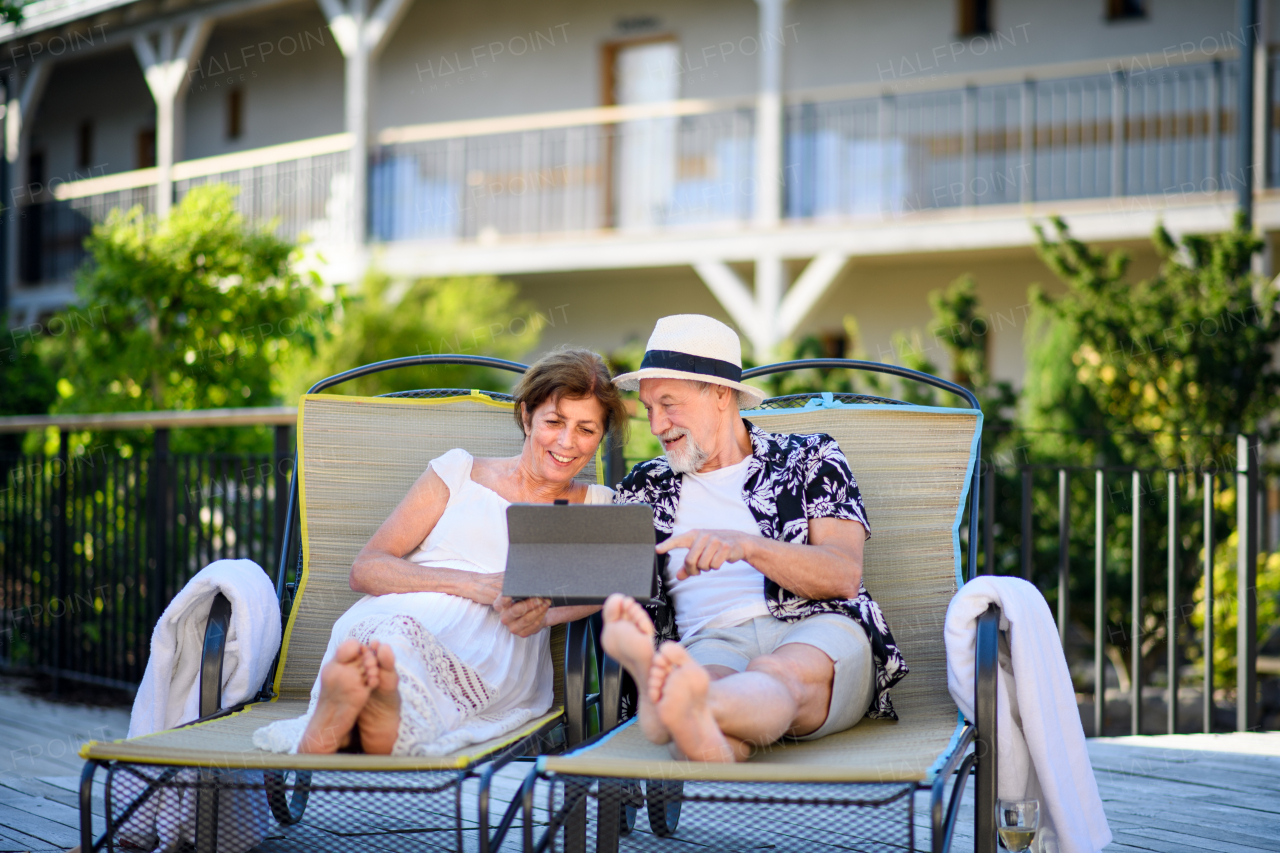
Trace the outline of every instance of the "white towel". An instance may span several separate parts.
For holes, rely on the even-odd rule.
[[[1054,620],[1042,595],[1033,585],[1019,578],[980,576],[965,584],[949,605],[945,626],[949,691],[965,717],[973,721],[976,656],[976,626],[979,618],[992,602],[1001,606],[1000,630],[1006,632],[1007,644],[1001,641],[998,680],[998,786],[1000,799],[1039,798],[1043,831],[1037,841],[1055,839],[1061,853],[1097,853],[1112,840],[1087,751],[1074,691]]]
[[[133,706],[129,731],[130,738],[178,726],[198,718],[202,653],[209,610],[217,593],[222,592],[231,602],[231,617],[224,653],[221,706],[229,707],[252,698],[264,682],[281,643],[281,621],[274,585],[260,566],[250,560],[218,560],[198,572],[166,607],[153,631],[150,657]],[[121,837],[136,847],[170,852],[194,841],[195,790],[165,788],[154,795],[120,828]],[[222,791],[219,795],[219,853],[238,853],[258,845],[265,837],[271,819],[261,790]],[[112,796],[119,810],[143,791],[140,781],[128,774],[117,774]],[[222,779],[262,784],[262,772],[220,772]],[[179,780],[196,781],[197,771],[182,771]]]
[[[222,707],[228,707],[251,698],[263,684],[281,643],[281,618],[274,586],[262,568],[251,560],[219,560],[208,565],[193,577],[166,607],[153,631],[149,660],[133,706],[128,737],[135,737],[174,727],[199,717],[199,679],[206,624],[214,597],[220,591],[231,601],[231,620],[227,637],[222,678]]]

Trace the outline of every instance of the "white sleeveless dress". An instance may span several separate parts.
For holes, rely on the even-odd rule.
[[[321,666],[332,658],[338,645],[350,637],[364,643],[375,639],[393,646],[401,700],[400,728],[392,755],[439,755],[505,734],[549,709],[553,700],[553,674],[547,629],[525,639],[514,636],[501,622],[494,608],[437,591],[364,596],[336,621]],[[430,465],[449,488],[447,508],[429,535],[405,560],[422,565],[483,573],[504,571],[508,542],[505,510],[510,502],[471,479],[473,456],[457,448],[431,461]],[[317,677],[306,716],[270,724],[254,732],[254,745],[263,750],[295,753],[318,700],[321,685]],[[601,504],[612,502],[612,489],[591,484],[586,503]]]

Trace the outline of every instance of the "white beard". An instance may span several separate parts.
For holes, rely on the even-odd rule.
[[[664,444],[664,453],[672,470],[679,474],[689,474],[696,473],[709,460],[709,453],[700,446],[686,428],[674,428],[659,436],[663,442],[685,437],[686,442],[682,449],[674,450],[666,450]]]

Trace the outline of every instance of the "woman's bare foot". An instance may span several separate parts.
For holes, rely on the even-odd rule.
[[[390,645],[374,640],[368,644],[367,649],[373,660],[375,685],[356,722],[360,735],[362,751],[367,754],[390,755],[398,737],[400,720],[400,695],[398,691],[398,675],[395,668],[395,654]]]
[[[670,734],[662,723],[648,695],[649,674],[654,655],[654,626],[647,613],[633,598],[619,594],[613,594],[606,600],[602,612],[603,623],[602,645],[606,652],[621,664],[631,676],[636,685],[639,698],[639,725],[648,739],[656,744],[665,744],[671,740]]]
[[[321,693],[315,710],[299,745],[298,753],[332,754],[350,744],[352,730],[369,697],[372,687],[367,667],[366,650],[357,640],[349,639],[340,644],[333,658],[323,667],[320,675]]]
[[[658,716],[682,755],[691,761],[732,762],[749,758],[750,748],[740,740],[727,738],[718,725],[706,701],[711,680],[708,672],[693,659],[681,644],[668,641],[663,644],[654,656],[647,685],[650,701],[654,703]]]

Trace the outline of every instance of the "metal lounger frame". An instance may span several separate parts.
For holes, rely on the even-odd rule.
[[[971,772],[975,777],[975,832],[977,853],[996,853],[995,809],[997,796],[996,705],[999,608],[993,604],[978,620],[975,687],[976,705],[975,720],[967,721],[932,781],[916,783],[918,789],[931,791],[932,853],[948,853],[967,780]],[[847,359],[826,358],[789,361],[743,370],[743,380],[796,370],[813,369],[847,369],[888,375],[924,384],[960,397],[974,410],[982,410],[975,394],[967,388],[932,375],[891,364]],[[572,822],[578,843],[585,843],[586,788],[578,785],[572,794],[566,789],[565,804],[541,838],[535,838],[533,814],[536,780],[547,777],[535,766],[527,776],[521,790],[524,816],[524,850],[539,853],[548,849],[558,828]],[[620,698],[629,679],[613,659],[604,655],[602,666],[602,736],[620,722]],[[981,478],[978,463],[981,447],[979,434],[968,492],[968,538],[964,577],[971,580],[976,572]],[[614,820],[601,817],[597,825],[599,851],[616,849],[617,835],[612,827],[625,820],[628,826],[634,821],[634,813],[622,813]],[[853,394],[861,401],[896,404],[903,401]],[[945,796],[946,781],[954,776],[956,781],[949,799]],[[650,806],[650,820],[663,820]],[[674,820],[663,834],[675,831]],[[814,395],[788,395],[789,399]]]
[[[522,755],[577,745],[587,739],[589,708],[600,705],[600,694],[587,694],[587,668],[594,640],[588,619],[566,624],[563,719],[553,721],[455,771],[458,849],[462,850],[461,802],[463,781],[479,778],[478,810],[479,848],[482,853],[499,848],[521,805],[518,797],[506,808],[492,836],[488,830],[492,780],[497,771]],[[111,817],[111,783],[119,762],[89,758],[82,772],[80,790],[80,821],[81,849],[87,853],[114,846],[113,832],[177,773],[174,769],[161,774],[112,822]],[[220,689],[226,637],[231,619],[231,603],[220,593],[214,598],[206,625],[200,676],[200,717],[186,726],[212,721],[237,712],[254,703],[274,699],[273,683],[283,650],[278,652],[270,673],[257,695],[251,701],[223,709]],[[307,393],[316,394],[347,381],[388,370],[416,366],[472,366],[524,373],[526,364],[481,356],[457,355],[417,355],[381,361],[333,375],[314,384]],[[292,566],[300,573],[302,557],[297,531],[299,521],[298,456],[295,451],[276,587],[284,624],[289,619],[295,584],[287,581]],[[310,792],[310,771],[297,771],[294,785],[285,784],[285,771],[265,771],[267,794],[273,817],[284,826],[296,823],[303,818]],[[217,792],[197,787],[196,826],[196,853],[214,853],[217,849]],[[106,770],[107,825],[102,836],[94,838],[92,816],[92,785],[98,769]],[[408,391],[383,396],[425,396],[420,392]],[[447,388],[450,393],[471,393]]]

